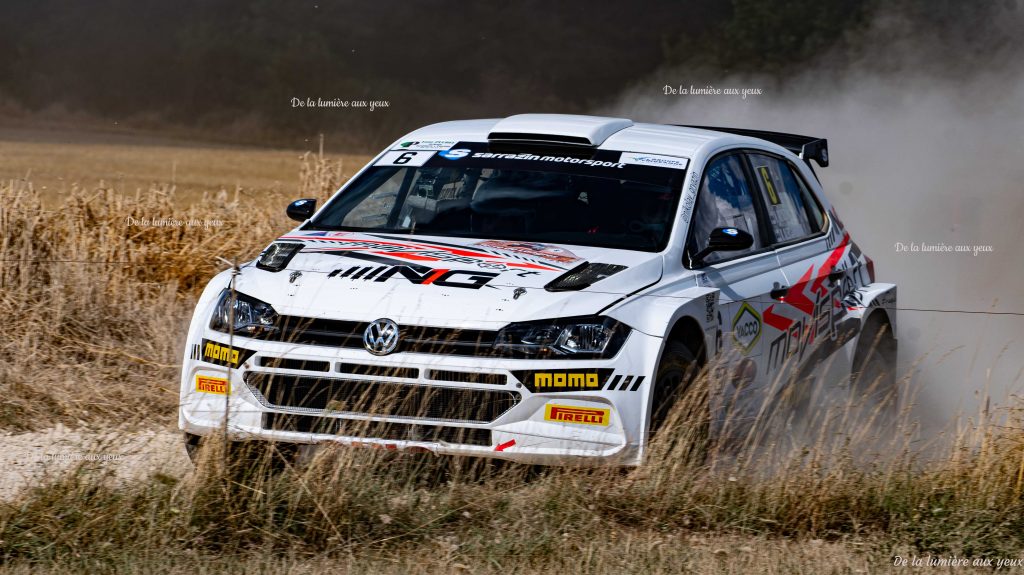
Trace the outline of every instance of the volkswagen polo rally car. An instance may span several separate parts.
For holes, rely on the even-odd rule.
[[[891,372],[895,360],[896,286],[875,281],[872,261],[862,253],[825,197],[811,162],[828,166],[825,139],[740,129],[646,124],[608,117],[528,114],[499,119],[446,122],[416,130],[388,146],[321,207],[312,198],[293,201],[286,213],[301,224],[269,245],[255,260],[217,275],[201,294],[188,333],[181,380],[179,424],[190,446],[216,431],[236,441],[265,440],[294,444],[336,443],[490,457],[542,464],[591,461],[639,464],[650,436],[688,387],[696,368],[717,361],[727,367],[713,373],[734,417],[752,416],[799,373],[855,385],[859,375]]]

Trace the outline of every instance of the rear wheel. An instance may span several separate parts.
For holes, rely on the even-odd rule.
[[[852,366],[851,379],[852,401],[861,407],[864,416],[878,423],[890,424],[895,422],[898,411],[898,390],[896,382],[897,354],[897,344],[890,325],[882,313],[875,312],[866,321],[859,339]]]

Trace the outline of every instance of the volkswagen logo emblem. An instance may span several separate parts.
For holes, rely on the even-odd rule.
[[[366,350],[375,355],[386,355],[391,353],[396,349],[399,342],[399,328],[396,322],[387,318],[382,318],[371,322],[364,332],[363,339],[364,346]]]

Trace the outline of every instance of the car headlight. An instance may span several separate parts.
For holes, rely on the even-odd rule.
[[[221,294],[213,313],[209,326],[212,329],[226,333],[234,333],[245,336],[258,336],[276,331],[277,314],[269,304],[237,292],[232,295],[231,290],[224,290]]]
[[[618,352],[630,331],[629,327],[611,318],[598,316],[587,316],[516,323],[511,324],[502,329],[497,335],[494,346],[498,355],[537,358],[580,359],[595,359],[612,357]]]

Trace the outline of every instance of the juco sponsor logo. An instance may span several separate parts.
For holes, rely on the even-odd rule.
[[[736,344],[744,354],[749,352],[753,347],[761,335],[761,331],[762,321],[760,316],[747,302],[743,302],[732,323],[733,337]]]
[[[538,372],[533,375],[533,385],[536,391],[541,391],[555,389],[599,389],[601,384],[598,373],[554,372]]]
[[[204,339],[202,340],[201,353],[197,359],[210,363],[227,367],[237,368],[251,356],[256,352],[241,348],[236,348],[218,343],[213,341]]]
[[[224,378],[213,377],[201,375],[196,375],[196,389],[198,392],[221,395],[227,395],[229,386],[228,380]]]
[[[610,411],[608,409],[596,408],[590,408],[549,404],[545,408],[545,420],[558,422],[602,426],[607,426],[609,422]]]

